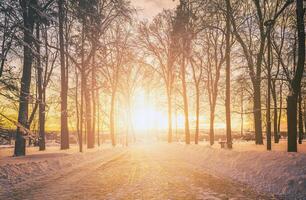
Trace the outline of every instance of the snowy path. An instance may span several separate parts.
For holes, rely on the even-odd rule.
[[[0,199],[64,199],[122,199],[270,199],[267,197],[259,194],[240,184],[236,183],[210,175],[193,164],[189,163],[180,156],[170,151],[163,145],[150,145],[146,146],[137,146],[125,149],[123,148],[104,156],[103,152],[90,161],[66,169],[59,174],[54,174],[40,177],[35,180],[29,180],[19,185],[16,185],[0,195]]]

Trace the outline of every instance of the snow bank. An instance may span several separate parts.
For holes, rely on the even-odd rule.
[[[8,157],[0,159],[0,190],[6,190],[10,189],[10,187],[30,181],[34,180],[40,177],[45,176],[67,172],[67,170],[71,170],[75,167],[92,162],[99,159],[101,160],[101,157],[108,158],[120,152],[120,149],[107,149],[103,150],[97,150],[93,152],[79,153],[57,153],[47,153],[35,154],[29,155],[25,157]]]
[[[196,164],[195,166],[213,173],[218,176],[227,177],[248,185],[259,191],[271,193],[280,197],[290,198],[299,198],[301,199],[306,198],[306,155],[299,153],[273,152],[266,152],[248,151],[240,152],[213,148],[201,146],[192,145],[181,148],[180,155],[186,157],[188,162]]]
[[[31,178],[41,175],[45,173],[50,173],[50,172],[59,170],[66,167],[69,167],[81,160],[82,160],[83,156],[81,155],[75,156],[77,155],[60,154],[56,155],[54,153],[51,157],[47,156],[43,159],[38,159],[37,155],[33,156],[28,156],[24,159],[16,158],[16,161],[21,161],[2,165],[0,165],[0,185],[6,185],[2,182],[5,182],[9,184],[13,184],[24,181]],[[36,160],[32,162],[31,158],[36,158]]]

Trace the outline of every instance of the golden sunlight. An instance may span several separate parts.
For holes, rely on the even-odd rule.
[[[132,120],[133,128],[137,131],[143,131],[140,133],[146,133],[144,132],[148,130],[165,129],[167,128],[167,122],[168,122],[166,113],[162,112],[160,108],[153,104],[153,102],[149,100],[151,99],[146,98],[144,90],[141,90],[136,93],[134,100],[132,112]]]
[[[270,1],[248,0],[0,0],[0,199],[61,200],[75,200],[94,199],[98,200],[145,199],[170,200],[191,199],[306,199],[306,129],[305,12],[306,0],[280,0]]]

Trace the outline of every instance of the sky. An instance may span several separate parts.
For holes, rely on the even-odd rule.
[[[138,16],[142,19],[152,19],[153,17],[164,9],[168,9],[175,8],[179,1],[180,0],[174,0],[176,1],[170,0],[130,0],[132,5],[138,9]]]

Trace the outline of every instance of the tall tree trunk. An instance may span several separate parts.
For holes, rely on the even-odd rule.
[[[93,142],[93,145],[95,145],[96,127],[96,113],[97,103],[96,90],[97,92],[96,85],[96,73],[95,58],[95,53],[93,53],[92,64],[92,75],[91,80],[92,80],[91,84],[92,102],[92,134],[93,134],[92,138]],[[93,48],[95,48],[94,46]]]
[[[230,83],[231,79],[231,68],[230,61],[231,55],[230,36],[231,32],[230,15],[229,11],[230,12],[229,6],[227,3],[226,25],[226,51],[225,55],[226,63],[226,97],[225,101],[226,119],[226,127],[227,143],[227,147],[231,149],[232,147],[231,124],[231,107],[230,109],[231,103]]]
[[[252,82],[254,90],[254,108],[255,112],[254,112],[256,141],[256,144],[260,144],[259,145],[263,144],[262,127],[262,121],[261,100],[261,76],[262,66],[265,50],[266,32],[265,32],[263,15],[260,6],[260,0],[255,0],[253,1],[256,7],[257,12],[259,29],[260,33],[260,38],[259,51],[257,52],[255,70],[255,75],[250,75],[253,80]]]
[[[85,91],[86,77],[85,79],[86,73],[85,75],[86,71],[84,61],[84,52],[85,34],[85,26],[83,21],[82,25],[81,40],[81,67],[80,71],[81,79],[81,97],[80,116],[80,134],[82,138],[82,146],[84,140],[84,144],[87,144],[87,135],[86,124],[84,118],[84,107]],[[84,137],[83,134],[83,130],[84,132]]]
[[[268,48],[268,57],[267,76],[267,80],[268,84],[267,91],[267,102],[266,121],[266,128],[267,146],[267,150],[271,150],[272,146],[271,148],[271,111],[271,81],[272,83],[271,76],[271,33],[270,35],[271,29],[271,25],[268,25],[267,29],[267,34],[268,40],[267,44]]]
[[[274,108],[273,121],[273,125],[274,137],[274,141],[275,143],[279,143],[279,139],[278,124],[278,114],[277,101],[276,99],[272,101],[274,101]]]
[[[68,120],[68,109],[67,111],[68,105],[68,101],[67,103],[68,95],[68,80],[67,82],[68,77],[65,60],[65,52],[64,31],[64,27],[63,29],[65,19],[65,15],[64,6],[65,0],[58,0],[59,23],[59,35],[60,55],[61,75],[61,149],[68,149],[69,147],[69,141]]]
[[[33,31],[34,27],[34,8],[36,7],[37,1],[35,0],[25,1],[27,0],[21,0],[20,5],[22,9],[24,23],[23,38],[24,42],[23,51],[23,68],[22,73],[20,93],[19,102],[18,123],[24,127],[28,127],[28,107],[30,96],[31,70],[32,72],[32,52],[31,48],[33,43],[32,38]],[[24,132],[20,126],[17,127],[15,146],[14,151],[14,156],[24,156],[26,152],[25,149],[25,143]]]
[[[177,95],[174,95],[175,100],[174,98],[175,104],[175,131],[176,141],[178,142],[179,141],[178,130],[178,121],[177,116],[178,118],[177,107],[177,97],[176,99]]]
[[[128,123],[127,127],[127,131],[125,137],[126,135],[125,142],[126,148],[129,144],[129,133],[134,130],[132,130],[132,125],[133,123],[131,119],[132,119],[131,104],[131,100],[129,96],[127,100],[128,101],[127,104],[127,110],[128,108],[127,115],[127,123]]]
[[[99,89],[97,89],[96,93],[97,109],[97,143],[99,147],[100,145],[100,102],[99,95],[100,97],[99,93]]]
[[[172,89],[171,88],[169,89],[168,90],[167,98],[168,102],[168,143],[171,143],[172,141]]]
[[[188,103],[187,95],[187,91],[186,74],[186,67],[185,60],[186,62],[185,54],[182,59],[181,73],[182,83],[182,88],[183,102],[184,108],[185,126],[185,142],[186,144],[190,144],[190,138],[189,121]]]
[[[93,88],[95,88],[93,85],[91,91],[92,95],[91,93],[92,103],[92,126],[93,142],[95,145],[96,129],[96,118],[97,110],[96,112],[97,107],[96,98],[96,90]]]
[[[198,144],[199,140],[199,121],[200,115],[199,117],[200,113],[200,91],[198,83],[196,86],[196,123],[195,138],[195,144]]]
[[[298,43],[298,59],[294,78],[291,82],[291,93],[292,94],[287,97],[287,112],[288,132],[288,152],[297,152],[297,102],[301,87],[301,80],[303,76],[305,61],[305,36],[304,15],[303,0],[296,0],[296,13],[297,21]]]
[[[210,108],[210,131],[209,133],[210,145],[213,145],[214,143],[214,122],[215,114],[215,110],[214,106],[211,105]]]
[[[299,106],[298,110],[299,108],[298,112],[299,110],[298,114],[299,120],[298,119],[299,125],[298,123],[299,131],[299,144],[302,144],[303,137],[304,133],[303,128],[303,115],[302,100],[302,96],[300,91],[299,96],[299,100],[298,104]]]
[[[40,43],[38,42],[36,42],[37,58],[37,70],[38,76],[37,74],[38,84],[37,82],[38,91],[39,111],[39,150],[41,151],[45,150],[45,104],[43,96],[43,69],[41,64],[40,53]],[[38,22],[36,25],[36,38],[39,42],[40,38],[40,25]]]
[[[279,95],[280,93],[279,102],[280,100],[279,108],[278,123],[277,131],[278,133],[278,142],[280,137],[281,131],[280,127],[281,121],[282,112],[283,106],[282,106],[283,104],[283,96],[282,92],[283,82],[281,82],[280,87]]]
[[[83,129],[84,125],[84,92],[83,83],[82,85],[83,80],[82,79],[84,75],[82,75],[84,72],[85,71],[81,70],[81,92],[80,97],[81,95],[80,113],[80,150],[82,153],[83,149],[83,133],[84,127]]]
[[[241,111],[240,109],[241,115],[240,113],[241,117],[240,115],[241,119],[241,128],[240,133],[242,137],[244,133],[244,101],[243,97],[244,99],[244,94],[243,87],[241,87],[241,97],[240,97]]]
[[[83,152],[83,146],[82,133],[80,126],[80,116],[79,105],[78,94],[78,90],[79,84],[78,86],[79,80],[79,75],[77,71],[77,69],[75,69],[76,82],[75,89],[75,96],[76,112],[76,119],[77,119],[76,123],[77,127],[77,131],[79,146],[79,152]]]
[[[304,113],[303,111],[304,115],[304,128],[306,132],[306,101],[304,98]]]
[[[114,122],[115,124],[114,118],[115,112],[114,114],[115,110],[115,100],[116,92],[113,91],[111,97],[111,103],[110,118],[110,134],[111,138],[112,146],[116,146],[115,135],[115,126]]]
[[[259,81],[256,81],[256,84],[252,87],[254,87],[254,95],[253,100],[254,100],[253,104],[254,112],[255,132],[256,145],[257,144],[263,144],[262,129],[262,120],[261,103],[261,96],[260,85],[261,85]]]
[[[287,123],[288,133],[287,131],[288,137],[288,152],[297,152],[297,97],[293,95],[287,97]]]
[[[87,148],[94,148],[94,134],[92,130],[92,120],[91,98],[90,91],[88,87],[87,89],[87,76],[85,76],[83,80],[84,80],[84,87],[83,85],[84,91],[85,106],[86,110],[85,115],[86,122],[86,126],[87,144]]]
[[[274,137],[274,141],[275,143],[279,143],[279,139],[278,124],[278,108],[277,101],[276,86],[275,81],[271,82],[273,83],[273,87],[272,94],[274,109],[272,110],[274,111],[273,118],[273,127]]]
[[[92,106],[92,125],[91,136],[90,136],[92,141],[91,142],[91,147],[92,149],[95,145],[96,127],[96,114],[97,110],[96,101],[97,100],[96,95],[96,74],[95,57],[95,53],[93,53],[92,62],[91,79],[91,88]],[[94,46],[93,48],[95,48]]]
[[[256,144],[263,144],[262,129],[261,103],[261,72],[262,62],[264,54],[265,40],[264,24],[262,16],[263,16],[260,7],[260,1],[258,0],[254,1],[256,7],[257,13],[259,19],[260,39],[260,45],[256,60],[256,67],[253,61],[252,54],[255,52],[251,52],[237,29],[237,27],[230,1],[231,0],[227,0],[226,2],[229,13],[228,11],[230,17],[233,30],[233,33],[240,44],[248,64],[249,72],[252,81],[253,89],[253,110],[254,114],[255,134],[255,140]]]

